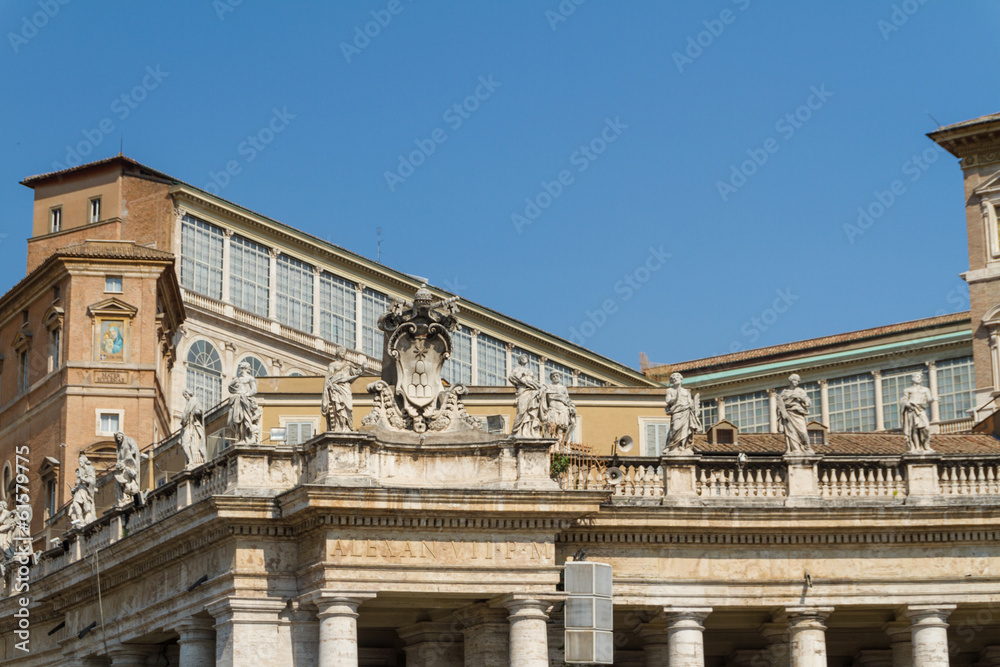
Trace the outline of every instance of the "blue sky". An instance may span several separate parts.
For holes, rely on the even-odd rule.
[[[9,92],[3,108],[0,196],[7,212],[0,221],[0,284],[4,290],[23,276],[32,194],[17,181],[74,160],[113,156],[122,140],[127,156],[374,259],[381,227],[382,262],[634,366],[643,351],[655,362],[678,361],[968,309],[967,291],[958,274],[968,268],[961,174],[957,161],[924,136],[940,123],[948,124],[999,111],[995,42],[1000,15],[997,2],[850,0],[834,3],[715,0],[704,2],[539,1],[511,3],[449,3],[409,0],[321,3],[212,0],[125,4],[15,0],[0,5],[0,72]],[[875,214],[865,229],[857,226],[859,206]]]

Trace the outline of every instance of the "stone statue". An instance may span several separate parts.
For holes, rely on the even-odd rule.
[[[207,458],[204,416],[203,409],[199,399],[191,392],[186,390],[182,393],[186,401],[181,420],[182,431],[180,440],[181,448],[185,458],[185,468],[189,469],[197,466],[205,462]]]
[[[231,395],[229,401],[228,427],[236,444],[240,445],[244,444],[257,445],[261,444],[261,428],[262,410],[259,406],[255,397],[257,393],[257,381],[253,374],[249,362],[239,362],[236,378],[231,382],[228,389]]]
[[[786,445],[786,454],[810,454],[814,453],[809,442],[807,427],[807,417],[811,403],[806,391],[800,387],[800,377],[796,374],[792,374],[789,378],[789,386],[776,395],[776,408],[779,433],[784,432]]]
[[[554,437],[561,440],[570,438],[576,426],[577,418],[575,403],[570,399],[568,389],[562,382],[562,373],[558,371],[552,371],[549,376],[551,384],[545,384],[541,394],[540,408],[541,420],[546,431]]]
[[[114,435],[117,452],[117,460],[114,470],[114,477],[116,481],[116,508],[123,508],[131,505],[137,496],[142,505],[145,501],[145,494],[141,493],[139,481],[140,469],[140,453],[136,441],[122,432],[118,432]]]
[[[16,513],[14,511],[7,509],[6,501],[0,501],[0,556],[5,560],[11,559],[14,553],[13,542],[17,528],[18,521]]]
[[[907,444],[907,453],[929,453],[934,451],[929,447],[930,425],[928,409],[933,398],[929,389],[921,385],[923,378],[922,373],[918,372],[911,375],[912,384],[905,389],[899,401],[899,406],[902,422],[902,428]]]
[[[72,497],[69,512],[72,525],[77,528],[87,525],[96,519],[94,495],[96,490],[96,472],[94,466],[90,463],[85,454],[81,452],[79,458],[79,462],[76,472],[76,483],[71,490]]]
[[[541,413],[541,405],[544,389],[537,377],[529,368],[529,359],[527,355],[522,354],[518,356],[518,366],[510,373],[508,380],[516,389],[516,402],[517,410],[511,433],[511,437],[522,438],[542,438],[544,434]]]
[[[362,421],[363,426],[398,431],[410,431],[420,434],[427,432],[485,431],[483,420],[468,415],[460,397],[468,392],[462,384],[445,388],[441,375],[442,365],[450,357],[453,348],[450,332],[458,328],[456,297],[436,301],[425,285],[417,290],[413,302],[395,301],[390,310],[379,317],[378,328],[384,333],[382,379],[367,386],[368,392],[374,394],[372,411]]]
[[[334,352],[335,360],[329,364],[328,373],[325,380],[321,405],[321,412],[326,418],[328,432],[343,433],[353,432],[353,404],[352,383],[364,373],[364,367],[359,368],[345,360],[345,349],[339,345]]]
[[[699,402],[699,395],[692,397],[691,391],[683,387],[683,377],[680,373],[676,372],[670,375],[671,386],[667,388],[665,398],[666,402],[665,411],[670,417],[670,426],[665,449],[665,453],[691,453],[694,434],[702,429],[698,414]]]

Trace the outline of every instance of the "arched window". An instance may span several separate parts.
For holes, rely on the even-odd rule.
[[[186,388],[197,396],[206,410],[222,401],[222,364],[218,352],[211,344],[203,340],[199,340],[194,342],[189,350],[187,357]]]
[[[254,356],[245,356],[239,363],[248,363],[251,369],[251,373],[256,377],[266,377],[268,373],[262,362]]]

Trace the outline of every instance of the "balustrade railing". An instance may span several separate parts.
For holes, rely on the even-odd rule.
[[[787,493],[787,472],[781,462],[765,463],[741,464],[737,461],[730,462],[701,462],[696,469],[696,487],[697,495],[704,497],[773,498],[785,497]]]
[[[944,495],[984,495],[1000,494],[1000,462],[996,461],[970,460],[960,461],[949,460],[939,463],[938,470],[940,491]]]
[[[900,465],[899,460],[883,462],[823,462],[819,467],[819,486],[821,496],[828,498],[849,497],[892,497],[905,496],[907,492],[904,467]]]

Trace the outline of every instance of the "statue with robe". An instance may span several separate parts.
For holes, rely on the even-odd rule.
[[[94,497],[96,489],[96,471],[94,467],[89,461],[85,454],[81,452],[76,470],[76,483],[71,489],[71,502],[69,510],[69,515],[73,526],[78,528],[88,524],[96,519],[95,502]]]
[[[330,363],[324,385],[321,406],[321,412],[326,418],[328,432],[341,433],[348,433],[354,431],[352,382],[363,374],[365,368],[357,368],[345,359],[345,348],[338,346],[335,352],[335,360]]]
[[[549,376],[551,384],[545,384],[541,392],[540,413],[543,426],[543,431],[560,440],[567,440],[571,438],[577,422],[577,414],[575,404],[571,399],[567,388],[562,382],[562,373],[558,371],[552,371]]]
[[[257,389],[257,381],[252,373],[250,364],[244,361],[238,365],[236,377],[230,384],[228,388],[230,394],[229,403],[228,426],[235,444],[239,445],[244,444],[257,445],[261,444],[261,427],[262,411],[256,399]]]
[[[182,428],[180,442],[185,459],[185,468],[187,469],[195,467],[205,462],[207,458],[204,416],[204,412],[200,400],[190,391],[186,390],[182,393],[186,401],[181,420]]]
[[[933,398],[929,389],[922,385],[923,375],[918,372],[911,375],[911,385],[905,389],[899,401],[899,408],[902,421],[902,428],[907,444],[907,453],[930,453],[934,451],[929,447],[930,432],[930,421],[928,411]]]
[[[140,453],[136,441],[122,432],[116,432],[115,437],[117,456],[117,461],[113,470],[116,483],[116,507],[120,508],[129,507],[138,496],[141,505],[145,500],[145,495],[140,492]]]
[[[665,411],[670,417],[670,426],[664,451],[668,453],[691,453],[694,434],[702,429],[698,413],[699,397],[691,394],[690,390],[683,387],[683,377],[680,373],[676,372],[670,375],[671,386],[666,390],[665,399]]]
[[[789,378],[789,386],[776,395],[776,407],[778,428],[785,436],[786,454],[810,454],[814,453],[810,444],[807,427],[807,417],[811,406],[811,402],[806,391],[800,386],[800,377],[796,374],[792,374]]]
[[[541,412],[541,405],[544,388],[537,376],[529,367],[529,357],[522,353],[517,359],[518,365],[510,374],[508,379],[515,388],[516,392],[516,415],[511,431],[511,436],[518,438],[540,438],[544,436]]]

